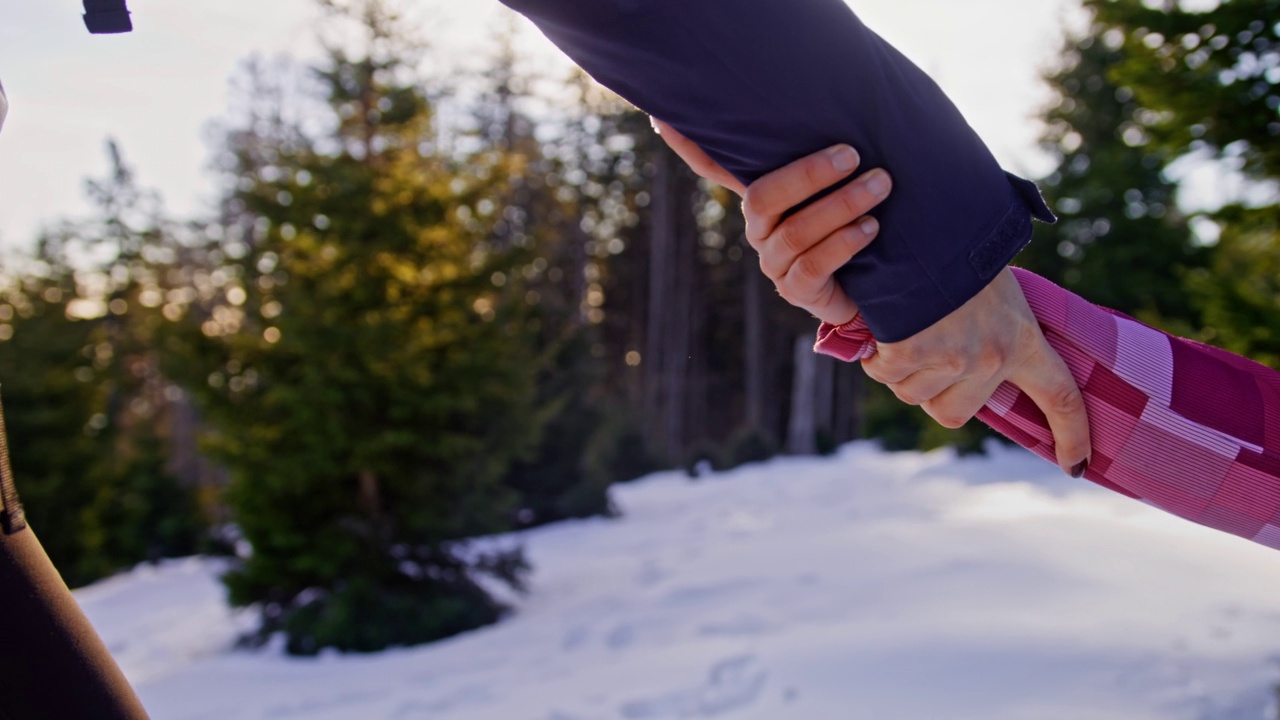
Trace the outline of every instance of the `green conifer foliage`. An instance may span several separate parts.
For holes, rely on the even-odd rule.
[[[71,587],[101,575],[102,558],[87,557],[82,529],[84,516],[89,514],[94,503],[93,477],[100,457],[110,455],[111,445],[99,371],[93,365],[95,358],[83,355],[81,350],[93,350],[91,325],[86,322],[73,323],[66,318],[64,297],[69,289],[47,280],[29,278],[17,288],[10,288],[0,306],[0,338],[0,366],[8,436],[18,486],[29,524],[38,532],[45,550]]]
[[[1133,129],[1144,112],[1131,90],[1112,81],[1111,74],[1126,58],[1126,47],[1106,35],[1106,27],[1095,23],[1083,37],[1068,38],[1058,69],[1046,77],[1059,102],[1045,113],[1046,126],[1043,147],[1057,158],[1058,168],[1040,183],[1060,222],[1056,226],[1039,226],[1036,240],[1017,261],[1091,300],[1173,331],[1187,332],[1194,324],[1195,312],[1180,279],[1191,269],[1205,264],[1205,249],[1197,247],[1175,200],[1176,186],[1162,174],[1170,156]]]
[[[21,266],[24,277],[7,284],[0,306],[0,380],[3,384],[9,440],[18,487],[31,525],[67,583],[76,587],[145,560],[191,554],[199,548],[205,524],[196,502],[194,488],[180,481],[170,467],[168,381],[158,371],[157,339],[164,323],[159,307],[163,281],[177,259],[154,198],[139,187],[115,144],[109,144],[110,175],[87,183],[97,213],[81,222],[67,222],[43,236],[35,259]]]
[[[1213,4],[1165,2],[1158,4],[1136,0],[1090,0],[1085,4],[1096,13],[1101,38],[1124,50],[1124,60],[1108,71],[1111,80],[1129,91],[1138,107],[1123,132],[1172,158],[1191,158],[1199,163],[1218,162],[1237,177],[1212,190],[1218,197],[1189,198],[1198,205],[1226,205],[1205,215],[1218,227],[1210,264],[1188,272],[1185,290],[1200,311],[1200,338],[1275,366],[1280,362],[1280,280],[1274,271],[1280,247],[1280,209],[1274,183],[1280,179],[1280,24],[1280,3],[1275,0],[1231,0]]]
[[[226,580],[233,604],[262,603],[262,634],[285,630],[290,653],[312,653],[324,647],[362,652],[441,638],[497,620],[503,608],[476,582],[476,573],[488,573],[518,588],[525,565],[519,551],[484,553],[467,550],[464,539],[509,528],[513,495],[500,481],[510,463],[530,450],[538,435],[533,382],[538,363],[529,346],[520,306],[493,285],[495,272],[511,276],[520,251],[491,245],[494,202],[504,184],[502,156],[493,152],[465,154],[434,128],[433,109],[414,71],[415,54],[388,5],[372,0],[333,10],[358,27],[364,38],[353,52],[333,46],[315,73],[326,103],[309,124],[287,120],[289,108],[260,88],[253,98],[255,113],[228,141],[234,190],[227,197],[222,280],[207,303],[192,308],[173,363],[202,401],[213,430],[207,447],[233,471],[229,499],[248,550]]]
[[[1095,13],[1101,33],[1111,44],[1125,47],[1125,61],[1113,70],[1114,81],[1131,89],[1144,112],[1135,118],[1135,132],[1146,134],[1178,155],[1203,149],[1244,159],[1243,170],[1256,178],[1280,178],[1280,116],[1280,70],[1276,67],[1280,48],[1280,0],[1230,0],[1214,3],[1144,2],[1140,0],[1087,0],[1086,6]]]

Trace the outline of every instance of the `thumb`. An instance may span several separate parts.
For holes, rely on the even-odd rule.
[[[1022,390],[1045,415],[1053,435],[1058,465],[1068,474],[1078,478],[1086,472],[1091,454],[1091,445],[1089,423],[1082,394],[1066,364],[1040,334],[1037,345],[1032,350],[1028,360],[1008,380]]]

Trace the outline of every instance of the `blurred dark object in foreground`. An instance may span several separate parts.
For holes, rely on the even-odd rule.
[[[129,32],[133,29],[128,8],[125,0],[84,0],[84,22],[90,33],[95,34],[116,34]]]

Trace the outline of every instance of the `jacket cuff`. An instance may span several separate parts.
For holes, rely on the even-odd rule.
[[[984,289],[1030,241],[1033,233],[1032,218],[1051,224],[1057,221],[1034,183],[1005,172],[1009,187],[1008,202],[1002,215],[968,247],[961,248],[950,259],[921,268],[923,281],[894,295],[875,298],[858,297],[856,288],[845,286],[846,293],[858,300],[861,320],[877,340],[890,343],[905,340],[936,323],[962,306]],[[855,280],[845,275],[842,280]]]

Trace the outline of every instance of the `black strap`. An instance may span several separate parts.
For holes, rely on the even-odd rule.
[[[84,21],[89,31],[94,34],[112,34],[129,32],[133,29],[128,9],[125,0],[84,0]]]

